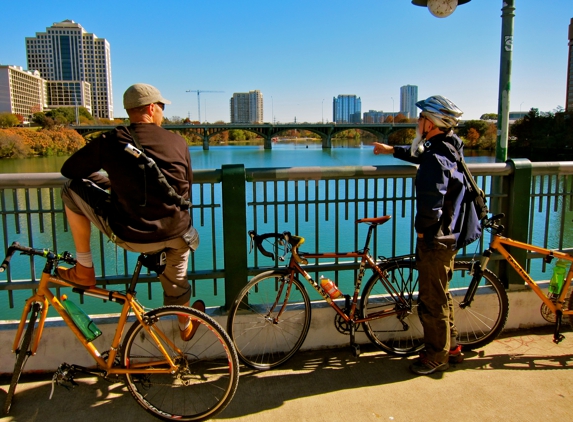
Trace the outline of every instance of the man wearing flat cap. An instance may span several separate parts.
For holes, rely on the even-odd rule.
[[[166,268],[159,277],[164,291],[164,304],[189,306],[192,289],[187,278],[187,268],[189,253],[197,248],[199,241],[198,234],[192,225],[189,210],[192,175],[190,157],[186,141],[180,136],[161,128],[165,105],[170,104],[153,85],[139,83],[129,87],[124,93],[123,102],[131,123],[129,127],[120,126],[97,137],[71,156],[62,166],[61,173],[69,179],[62,190],[62,198],[76,249],[77,264],[73,268],[56,270],[59,277],[83,288],[95,286],[96,282],[90,245],[91,222],[113,242],[130,251],[149,254],[166,251]],[[197,329],[187,317],[180,317],[181,338],[187,342]],[[129,152],[134,150],[153,160],[159,169]],[[198,299],[192,306],[204,311],[204,303]],[[165,193],[169,188],[172,195]],[[172,199],[175,195],[180,201]]]

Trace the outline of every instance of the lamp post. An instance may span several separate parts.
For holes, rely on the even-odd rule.
[[[324,124],[324,116],[323,109],[324,99],[322,99],[321,112],[322,110],[322,124]]]
[[[392,113],[392,126],[394,126],[395,117],[394,112],[394,100],[392,96],[391,99],[393,104]]]
[[[497,135],[496,150],[496,162],[505,162],[507,158],[509,119],[509,107],[512,53],[513,49],[513,21],[515,8],[514,4],[514,0],[502,0],[502,25],[499,84],[498,103]],[[472,0],[412,0],[413,5],[427,7],[434,16],[441,17],[447,17],[455,10],[457,6],[467,3]]]

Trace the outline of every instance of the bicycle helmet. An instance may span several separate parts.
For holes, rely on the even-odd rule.
[[[436,95],[417,102],[416,106],[422,110],[421,115],[429,119],[437,126],[443,128],[451,128],[457,126],[460,118],[463,113],[452,101],[440,95]]]

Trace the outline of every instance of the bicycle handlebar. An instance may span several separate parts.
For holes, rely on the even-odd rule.
[[[298,247],[304,243],[304,238],[299,236],[293,235],[290,232],[286,231],[282,233],[267,233],[259,235],[252,229],[248,233],[251,239],[251,251],[256,244],[257,249],[265,256],[275,260],[275,254],[266,250],[262,244],[264,240],[271,238],[277,239],[280,245],[285,245],[285,256],[286,254],[286,244],[290,245],[293,256],[298,263],[307,264],[307,261],[303,258],[299,256]]]
[[[8,247],[5,258],[0,266],[0,272],[4,272],[7,268],[10,262],[12,257],[16,251],[20,251],[22,255],[39,256],[45,258],[49,260],[63,261],[69,264],[73,265],[77,262],[70,253],[66,251],[61,254],[58,254],[48,249],[39,249],[33,248],[26,246],[20,245],[19,242],[14,242]]]
[[[501,219],[505,217],[505,213],[499,213],[501,214],[492,215],[492,217],[488,218],[487,217],[482,220],[482,228],[486,229],[489,228],[496,232],[494,233],[497,234],[502,234],[504,230],[504,226],[500,224]]]

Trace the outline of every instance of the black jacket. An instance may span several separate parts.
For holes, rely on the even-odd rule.
[[[436,241],[453,249],[459,249],[481,237],[481,230],[475,209],[464,197],[466,192],[463,172],[458,168],[456,156],[463,156],[463,144],[460,138],[455,135],[438,134],[425,143],[425,151],[417,157],[411,157],[410,146],[395,146],[394,156],[419,165],[416,177],[416,203],[417,211],[415,219],[415,229],[417,233],[423,233],[425,242],[430,246],[435,246]]]
[[[191,224],[189,212],[180,210],[175,204],[171,206],[155,176],[134,157],[123,149],[129,143],[133,144],[133,140],[127,128],[121,126],[114,130],[103,134],[90,142],[66,160],[61,170],[62,175],[71,179],[88,179],[105,189],[110,189],[109,223],[114,233],[124,241],[139,243],[150,243],[172,239],[184,234]],[[154,124],[137,123],[132,125],[146,154],[155,161],[171,186],[184,198],[189,199],[191,185],[193,180],[188,146],[183,138]],[[98,172],[103,169],[108,176]]]

